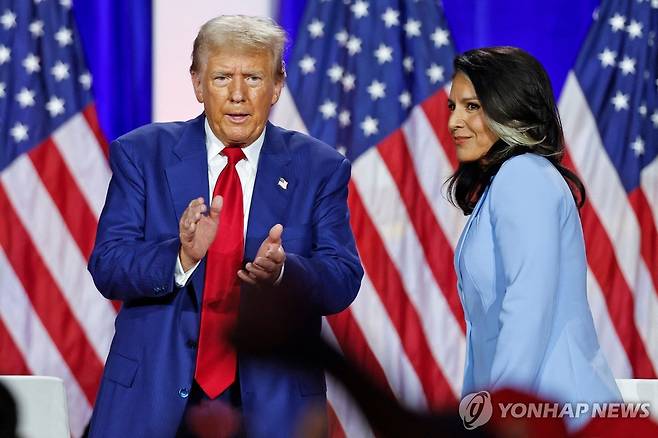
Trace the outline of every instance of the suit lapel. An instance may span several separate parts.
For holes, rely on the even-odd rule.
[[[491,186],[487,186],[487,187],[480,198],[476,204],[473,211],[469,217],[456,247],[454,263],[455,265],[455,270],[458,274],[458,281],[462,282],[461,281],[461,272],[459,268],[459,263],[463,247],[466,240],[472,224],[478,215],[482,205],[484,201],[488,194],[489,188]],[[461,289],[460,292],[461,295]]]
[[[190,201],[198,197],[202,197],[208,202],[209,191],[207,155],[205,142],[204,115],[200,116],[190,122],[178,141],[173,147],[170,159],[165,171],[177,221],[178,222]],[[205,258],[193,275],[192,280],[197,297],[200,302],[205,270]]]
[[[245,260],[253,260],[260,245],[267,235],[271,227],[278,223],[285,225],[288,214],[288,207],[291,196],[296,184],[295,177],[292,171],[290,152],[280,129],[268,122],[263,146],[260,155],[251,204],[245,246]]]

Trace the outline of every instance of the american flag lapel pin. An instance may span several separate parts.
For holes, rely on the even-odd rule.
[[[287,190],[288,182],[282,177],[280,177],[278,181],[278,186],[280,186],[283,190]]]

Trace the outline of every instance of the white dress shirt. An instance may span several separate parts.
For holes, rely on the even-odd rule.
[[[242,148],[247,159],[240,160],[235,166],[240,180],[243,196],[243,204],[244,222],[243,231],[245,238],[247,229],[249,214],[260,154],[264,141],[266,128],[260,135],[251,145]],[[209,209],[212,201],[212,194],[219,175],[228,163],[228,158],[220,153],[226,146],[213,134],[206,117],[204,125],[206,139],[206,143],[208,166],[209,195],[206,199],[206,203]],[[200,262],[198,262],[191,268],[184,272],[180,260],[178,256],[175,271],[175,280],[177,287],[184,287]],[[278,281],[282,278],[280,274]]]

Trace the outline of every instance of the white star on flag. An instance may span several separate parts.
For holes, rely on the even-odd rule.
[[[349,38],[349,35],[346,30],[341,30],[343,31],[338,32],[335,36],[336,41],[338,42],[340,46],[344,46],[346,45]]]
[[[56,32],[54,37],[57,42],[59,43],[60,47],[64,47],[72,43],[72,34],[71,30],[65,27],[62,27]]]
[[[429,69],[427,69],[426,73],[428,76],[431,83],[436,83],[443,80],[444,76],[444,68],[435,64],[436,63],[432,63]]]
[[[347,152],[347,148],[345,146],[339,145],[336,147],[337,153],[338,151],[341,155],[345,156],[346,152]]]
[[[362,42],[361,39],[360,39],[355,36],[351,36],[347,42],[346,45],[349,54],[352,56],[361,51],[361,46]]]
[[[658,129],[658,110],[656,110],[652,113],[651,118],[652,123],[656,129],[657,127]]]
[[[365,120],[360,124],[360,126],[363,131],[365,136],[368,137],[377,133],[378,131],[378,120],[370,116],[366,116]]]
[[[20,91],[16,96],[16,99],[21,107],[22,108],[33,106],[35,102],[35,92],[24,87]]]
[[[616,32],[620,30],[623,30],[625,27],[626,18],[623,16],[619,14],[615,14],[609,21],[609,25],[610,24],[613,31],[614,32]]]
[[[371,99],[374,101],[381,98],[385,98],[385,93],[386,85],[383,83],[376,80],[373,80],[369,86],[367,87],[367,91],[370,95]]]
[[[634,74],[635,72],[635,68],[636,60],[627,56],[626,55],[620,63],[618,67],[622,70],[622,74],[625,76],[628,74]]]
[[[628,33],[631,40],[642,36],[642,25],[639,21],[632,20],[626,30]]]
[[[65,7],[66,8],[71,8],[72,3],[71,0],[60,0],[59,2],[61,6]]]
[[[40,71],[40,58],[33,54],[30,54],[23,60],[22,64],[28,74],[34,73]]]
[[[64,113],[64,100],[59,98],[53,95],[47,103],[46,106],[47,111],[49,112],[51,117],[56,117],[56,116]]]
[[[384,22],[386,27],[389,28],[393,26],[399,25],[399,11],[393,9],[389,7],[386,10],[382,15],[381,17]]]
[[[327,100],[319,107],[319,111],[322,113],[324,120],[332,118],[336,116],[336,110],[337,106],[336,103],[329,100]]]
[[[341,82],[343,86],[344,91],[348,92],[355,88],[355,76],[351,74],[347,74],[342,78]]]
[[[404,109],[406,109],[410,107],[412,102],[410,93],[408,91],[404,91],[399,97],[399,101],[401,105]]]
[[[91,88],[92,82],[92,77],[90,73],[89,72],[85,72],[79,76],[79,82],[83,87],[85,90],[89,90]]]
[[[628,104],[629,96],[625,94],[620,91],[619,90],[613,98],[612,97],[612,102],[616,110],[616,111],[620,111],[622,109],[628,109]]]
[[[5,30],[9,30],[10,29],[16,25],[16,16],[12,11],[7,9],[7,11],[6,9],[1,17],[0,15],[0,22]]]
[[[364,17],[368,15],[368,10],[369,4],[363,0],[359,0],[351,6],[351,10],[355,17],[355,18],[359,19]]]
[[[646,117],[647,113],[647,107],[645,102],[638,107],[638,112],[641,116]]]
[[[327,74],[330,78],[332,83],[335,83],[341,80],[344,70],[340,65],[336,64],[335,64],[330,68],[328,69]]]
[[[2,98],[6,96],[6,94],[5,90],[6,86],[4,82],[0,82],[0,98]]]
[[[10,134],[14,139],[15,142],[18,143],[27,139],[28,137],[28,127],[18,121],[10,130]]]
[[[393,50],[392,48],[384,44],[380,44],[378,48],[374,53],[375,57],[376,57],[379,64],[383,64],[387,62],[391,62],[393,58],[392,56]]]
[[[350,112],[347,110],[343,110],[339,113],[338,117],[339,123],[341,127],[345,127],[349,125],[351,122],[350,116]]]
[[[435,31],[431,35],[431,39],[433,40],[435,47],[439,48],[443,46],[447,46],[449,42],[449,33],[447,30],[437,27]]]
[[[57,82],[61,81],[68,78],[69,76],[69,66],[61,61],[57,61],[51,70],[51,73],[55,78]]]
[[[9,61],[11,57],[11,49],[3,45],[0,45],[0,65],[1,65]]]
[[[639,156],[644,154],[645,150],[645,146],[644,142],[642,138],[638,136],[632,144],[631,142],[631,148],[635,153],[636,157],[640,157]]]
[[[299,61],[299,66],[303,73],[304,74],[306,74],[311,73],[315,71],[315,66],[316,60],[312,57],[308,55],[307,55]]]
[[[42,20],[36,20],[29,24],[29,31],[32,35],[34,38],[38,38],[44,34],[43,28],[44,24]]]
[[[404,26],[404,30],[405,32],[407,37],[410,38],[421,35],[420,29],[421,27],[421,22],[417,20],[411,19],[409,19]]]
[[[613,51],[609,49],[606,47],[603,52],[601,52],[598,56],[598,58],[601,62],[602,67],[614,66],[617,54]]]
[[[403,62],[403,66],[406,72],[412,72],[414,68],[414,61],[412,57],[410,56],[408,56],[404,58]]]
[[[321,37],[324,35],[324,24],[320,21],[316,19],[309,24],[307,28],[310,34],[313,39]]]

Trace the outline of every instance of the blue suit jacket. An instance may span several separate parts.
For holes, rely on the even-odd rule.
[[[582,230],[578,211],[568,186],[555,167],[545,158],[532,154],[525,154],[506,160],[477,204],[464,229],[455,254],[455,263],[458,274],[459,290],[465,313],[467,329],[467,348],[463,391],[464,395],[480,390],[508,387],[536,394],[543,398],[562,402],[617,401],[621,398],[610,370],[599,346],[586,294],[586,260]]]
[[[147,125],[123,136],[111,144],[110,161],[113,174],[99,225],[96,243],[88,266],[99,291],[106,297],[124,302],[115,322],[116,331],[107,360],[92,419],[91,435],[112,437],[173,436],[179,425],[193,380],[205,268],[205,258],[196,270],[185,288],[175,287],[174,270],[179,247],[178,228],[179,218],[191,200],[198,197],[209,198],[204,123],[204,115],[190,121]],[[284,226],[283,244],[287,257],[280,289],[297,289],[314,313],[304,330],[319,334],[322,315],[338,312],[347,307],[355,297],[363,274],[350,227],[346,200],[350,163],[333,149],[313,138],[268,124],[259,161],[245,243],[245,260],[252,260],[271,227],[278,222]],[[249,436],[291,436],[299,413],[312,402],[324,403],[326,388],[322,369],[293,369],[276,363],[240,356],[239,370],[244,415]],[[278,184],[280,177],[288,182],[286,190]]]

